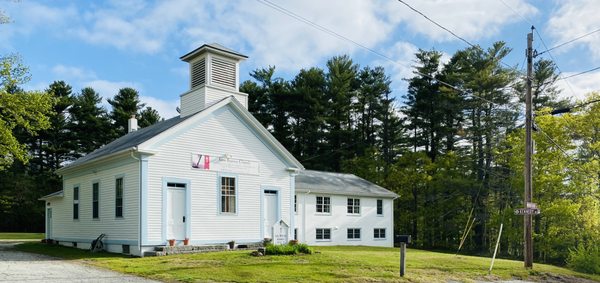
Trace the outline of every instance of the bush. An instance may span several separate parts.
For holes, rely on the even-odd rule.
[[[265,248],[265,254],[268,255],[293,255],[301,253],[306,254],[312,254],[312,250],[308,245],[304,244],[294,244],[296,245],[288,244],[280,245],[268,244]]]
[[[579,245],[576,249],[570,250],[568,260],[567,258],[567,263],[570,268],[576,271],[592,274],[600,274],[600,249],[596,246],[591,246],[587,247],[583,245]]]

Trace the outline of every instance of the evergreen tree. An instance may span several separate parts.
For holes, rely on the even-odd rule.
[[[110,117],[113,121],[113,124],[116,136],[114,137],[119,137],[125,135],[128,129],[128,120],[133,116],[138,116],[138,111],[142,109],[146,105],[140,102],[139,97],[138,91],[132,88],[127,87],[119,90],[118,94],[115,95],[113,99],[108,99],[108,103],[112,106],[112,110],[110,113]]]
[[[325,94],[325,75],[323,70],[318,68],[312,68],[301,70],[290,83],[291,93],[289,102],[291,106],[290,109],[290,118],[292,125],[292,134],[294,138],[294,144],[291,148],[292,152],[307,168],[316,169],[324,169],[322,166],[323,160],[324,148],[326,145],[324,130],[324,120],[325,106],[327,102]]]
[[[326,87],[326,92],[329,102],[327,106],[326,122],[327,126],[329,151],[327,169],[336,172],[340,171],[343,160],[355,157],[350,148],[360,142],[352,139],[352,130],[351,126],[353,125],[351,110],[352,99],[358,86],[357,74],[358,72],[358,65],[354,64],[348,55],[334,57],[327,62]]]
[[[142,128],[150,126],[159,122],[163,120],[160,116],[157,110],[154,109],[150,107],[146,107],[146,108],[141,111],[140,110],[138,125]]]
[[[73,160],[91,152],[105,144],[109,143],[114,135],[109,116],[105,108],[100,105],[102,99],[98,93],[89,86],[81,90],[81,93],[73,98],[73,105],[69,110],[70,117],[69,130],[72,135],[71,140],[72,146],[75,150],[71,154],[71,159]]]

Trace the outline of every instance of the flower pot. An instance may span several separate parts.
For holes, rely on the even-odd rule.
[[[168,242],[169,242],[169,246],[174,246],[175,244],[175,239],[169,239]]]
[[[228,244],[230,249],[234,249],[235,245],[235,241],[232,241],[228,242]]]
[[[189,243],[189,239],[187,238],[186,237],[183,241],[184,245],[188,245]]]

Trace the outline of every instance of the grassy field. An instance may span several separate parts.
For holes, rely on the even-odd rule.
[[[44,233],[10,233],[0,232],[0,240],[12,240],[33,239],[43,239],[44,237]]]
[[[407,253],[407,270],[404,278],[399,278],[399,250],[391,248],[353,247],[316,247],[317,254],[309,255],[252,257],[248,251],[232,251],[159,257],[133,258],[120,255],[105,253],[92,254],[86,251],[69,248],[45,245],[37,243],[26,243],[17,247],[19,250],[45,254],[83,262],[96,266],[159,280],[191,282],[197,281],[238,282],[347,282],[381,281],[406,282],[446,282],[450,280],[469,282],[476,280],[524,279],[533,281],[574,282],[585,282],[600,281],[600,276],[585,275],[562,268],[549,265],[535,264],[532,271],[523,270],[522,262],[506,260],[497,260],[492,275],[487,275],[490,259],[486,258],[448,254],[409,249]]]

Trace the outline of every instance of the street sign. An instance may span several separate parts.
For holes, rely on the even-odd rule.
[[[539,209],[537,208],[518,208],[520,209],[515,209],[514,212],[517,215],[536,215],[541,213]]]

